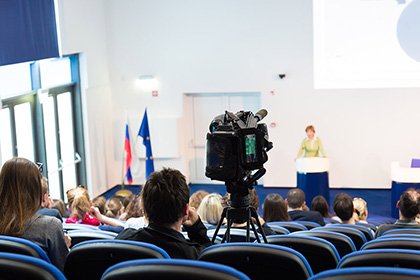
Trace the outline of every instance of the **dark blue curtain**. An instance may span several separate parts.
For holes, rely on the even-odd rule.
[[[4,65],[55,57],[59,56],[57,33],[54,5],[54,0],[0,0],[0,65]]]

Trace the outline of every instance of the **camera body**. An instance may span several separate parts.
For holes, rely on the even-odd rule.
[[[235,192],[234,190],[230,191],[229,186],[233,187],[236,183],[242,185],[248,185],[248,188],[252,188],[253,184],[250,179],[254,180],[252,173],[255,170],[263,170],[263,165],[268,159],[267,152],[273,147],[272,143],[268,141],[267,125],[258,122],[267,114],[265,110],[263,116],[258,116],[259,112],[255,115],[251,112],[247,112],[241,111],[235,114],[226,111],[224,115],[217,116],[210,125],[210,133],[207,134],[207,162],[205,175],[210,179],[224,181],[228,187],[228,192]]]

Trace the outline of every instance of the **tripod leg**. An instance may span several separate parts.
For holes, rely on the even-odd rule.
[[[253,222],[251,221],[252,230],[253,230],[256,240],[258,243],[261,243],[261,241],[259,237],[259,234]]]
[[[251,220],[251,212],[249,207],[247,213],[248,219],[247,217],[246,233],[246,242],[250,242],[250,224],[253,225],[253,224]]]
[[[259,220],[258,214],[257,213],[255,209],[253,208],[251,208],[251,213],[253,218],[254,217],[256,221],[257,226],[261,229],[261,233],[264,243],[268,243],[267,240],[265,233]]]
[[[221,218],[218,223],[216,229],[212,238],[212,243],[213,245],[215,241],[220,228],[223,223],[223,221],[226,216],[227,208],[224,208],[222,213]]]
[[[227,226],[225,234],[222,241],[223,244],[226,240],[226,242],[229,243],[231,238],[230,237],[230,233],[231,227],[233,223],[233,219],[229,216],[229,211],[227,211]]]

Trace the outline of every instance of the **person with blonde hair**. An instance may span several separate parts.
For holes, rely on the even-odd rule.
[[[78,186],[74,188],[67,191],[68,206],[70,213],[69,218],[64,222],[69,223],[75,223],[86,224],[94,226],[100,226],[100,221],[96,217],[92,217],[89,213],[92,205],[86,187],[82,186]]]
[[[121,201],[118,197],[111,197],[107,202],[106,206],[105,215],[106,216],[111,218],[118,219],[121,215],[123,213],[124,207]]]
[[[39,167],[29,160],[22,158],[12,158],[4,163],[1,169],[0,176],[0,212],[3,214],[0,220],[0,235],[14,236],[29,240],[40,246],[46,253],[54,265],[62,270],[68,253],[68,248],[71,242],[70,238],[64,235],[62,223],[57,219],[53,217],[41,215],[37,213],[42,201],[42,176]]]
[[[367,223],[368,212],[367,203],[364,199],[356,197],[356,198],[353,199],[354,212],[353,216],[356,222],[363,223]]]
[[[209,194],[207,191],[201,190],[197,190],[199,191],[194,192],[191,196],[189,200],[189,206],[194,208],[197,209],[198,209],[202,200],[205,196]]]
[[[216,193],[213,193],[206,195],[202,200],[197,212],[201,219],[204,224],[215,225],[217,225],[221,217],[223,211],[222,200],[223,199],[221,195]]]

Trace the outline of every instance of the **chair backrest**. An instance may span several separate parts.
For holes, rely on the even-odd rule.
[[[230,242],[245,242],[246,240],[246,229],[232,228],[230,230],[230,238],[231,238]],[[220,228],[218,232],[218,236],[223,238],[226,232],[226,228]],[[252,230],[250,230],[250,241],[252,242],[256,240],[256,236]],[[215,229],[211,230],[207,230],[207,234],[209,238],[212,238],[215,232]],[[258,233],[258,237],[262,240],[262,236]]]
[[[332,226],[327,226],[320,228],[315,228],[310,231],[315,231],[320,230],[325,231],[338,232],[346,235],[351,238],[357,250],[359,250],[363,244],[367,242],[365,235],[359,230],[354,228],[337,226],[335,225],[330,225]]]
[[[68,279],[89,279],[94,280],[100,278],[104,271],[113,265],[120,262],[137,259],[149,259],[153,258],[160,259],[169,259],[169,255],[162,249],[154,245],[140,242],[123,240],[92,240],[80,243],[74,246],[70,252],[67,258],[64,269],[65,274]]]
[[[405,238],[417,240],[420,240],[420,235],[412,234],[390,234],[388,235],[382,235],[376,238],[376,240],[382,239],[395,238]]]
[[[321,238],[301,235],[280,235],[278,236],[271,236],[267,237],[268,243],[278,245],[284,246],[295,250],[302,254],[306,259],[310,265],[312,269],[314,274],[327,270],[336,268],[340,258],[339,254],[333,244]]]
[[[420,227],[418,228],[402,228],[392,229],[385,231],[382,235],[382,236],[385,235],[402,234],[413,234],[420,235]]]
[[[66,279],[60,270],[53,265],[41,259],[29,256],[17,254],[7,253],[0,253],[0,271],[1,279],[20,279],[43,280],[64,280]]]
[[[146,280],[167,279],[174,279],[193,280],[197,279],[208,280],[221,280],[225,279],[230,280],[250,280],[245,274],[227,266],[218,264],[192,260],[159,260],[136,260],[123,262],[110,267],[103,275],[102,280],[115,280],[138,279]]]
[[[393,280],[414,280],[420,278],[420,270],[412,269],[400,268],[378,267],[356,267],[354,268],[345,268],[326,271],[318,274],[310,278],[309,280],[363,280],[370,279]]]
[[[22,238],[6,236],[0,236],[0,252],[7,253],[21,254],[34,257],[39,258],[49,263],[51,263],[50,259],[42,248],[36,244],[28,240]]]
[[[366,241],[369,241],[374,239],[374,231],[372,231],[369,227],[355,224],[334,224],[336,225],[331,225],[328,227],[345,227],[357,229],[363,233],[366,239]]]
[[[109,239],[113,239],[118,235],[115,233],[102,231],[78,230],[73,230],[68,232],[68,234],[71,238],[71,248],[79,243],[86,241],[92,240]]]
[[[342,257],[348,254],[357,250],[353,242],[350,237],[341,233],[328,231],[319,230],[315,231],[311,230],[312,231],[305,231],[297,232],[290,234],[292,235],[311,236],[321,238],[328,241],[332,243],[338,252],[340,256],[341,257]]]
[[[294,221],[292,222],[271,222],[267,223],[270,227],[273,226],[280,226],[285,228],[291,232],[301,231],[306,230],[308,230],[307,227],[302,224],[301,224]]]
[[[318,227],[321,227],[321,225],[315,222],[307,221],[302,221],[298,220],[294,222],[296,222],[296,223],[304,225],[308,230]]]
[[[283,227],[274,225],[271,225],[270,228],[279,235],[286,235],[290,233],[290,231]]]
[[[394,267],[414,268],[416,269],[420,268],[420,251],[411,250],[395,249],[373,249],[371,250],[366,250],[354,252],[342,258],[337,267],[337,268],[352,267],[371,266]]]
[[[401,238],[389,238],[379,239],[373,240],[364,244],[361,249],[362,250],[379,249],[400,249],[419,250],[420,252],[420,236],[419,239]]]
[[[364,226],[369,228],[374,232],[376,232],[378,228],[378,226],[374,224],[370,223],[368,223],[356,222],[356,225]]]
[[[285,279],[306,279],[312,275],[312,271],[310,266],[304,256],[295,250],[282,246],[268,244],[248,243],[230,243],[214,245],[203,250],[199,256],[199,260],[212,262],[227,265],[239,270],[255,280],[272,278],[275,275],[280,275]]]
[[[68,231],[75,230],[92,230],[96,231],[100,230],[99,227],[83,224],[64,223],[63,223],[63,229]]]

